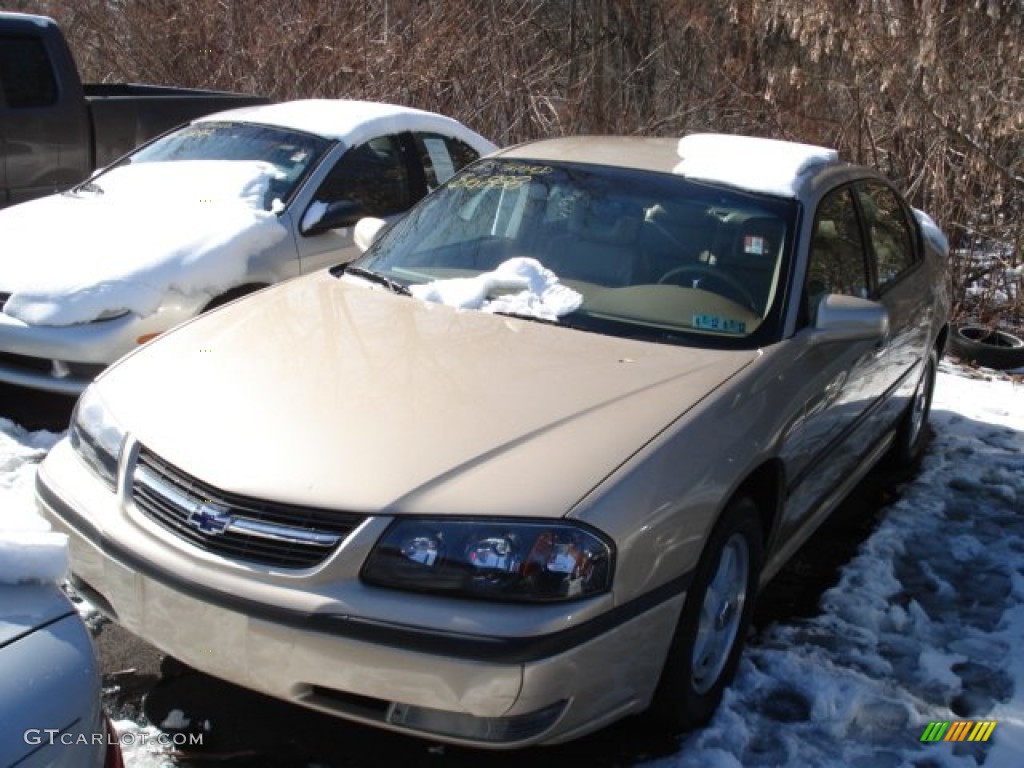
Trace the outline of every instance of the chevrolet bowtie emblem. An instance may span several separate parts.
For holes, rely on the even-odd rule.
[[[187,524],[208,535],[221,535],[232,522],[233,518],[225,508],[205,500],[196,503],[186,520]]]

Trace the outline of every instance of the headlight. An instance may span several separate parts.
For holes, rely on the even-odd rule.
[[[527,602],[569,600],[588,596],[607,590],[610,586],[613,561],[613,545],[593,530],[572,522],[552,522],[472,520],[461,519],[445,520],[407,518],[394,521],[375,546],[362,570],[362,579],[372,585],[456,596]]]
[[[124,442],[125,432],[112,418],[93,386],[89,386],[83,393],[76,404],[72,417],[69,435],[71,446],[77,453],[104,481],[111,490],[115,490],[118,466]]]

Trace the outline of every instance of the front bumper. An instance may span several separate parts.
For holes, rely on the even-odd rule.
[[[37,475],[37,500],[44,516],[69,537],[73,578],[101,610],[158,648],[200,670],[273,696],[362,723],[458,744],[502,748],[566,741],[647,707],[655,688],[685,593],[676,588],[623,609],[613,607],[609,595],[597,615],[579,603],[558,607],[513,606],[429,597],[367,587],[358,582],[358,571],[366,550],[357,530],[323,568],[282,574],[217,562],[217,557],[165,540],[115,495],[107,491],[63,441],[48,456]],[[326,584],[316,574],[334,567],[346,584]],[[432,614],[442,623],[429,626],[395,618]],[[503,618],[516,617],[515,635],[502,636]],[[376,617],[357,610],[360,598],[378,609]],[[552,608],[562,611],[561,622],[552,621]]]
[[[115,319],[67,326],[32,326],[0,312],[0,382],[67,395],[79,395],[104,368],[137,347],[139,338],[161,333],[196,315],[201,307],[201,303],[183,300],[177,303],[169,303],[145,318],[130,314]]]

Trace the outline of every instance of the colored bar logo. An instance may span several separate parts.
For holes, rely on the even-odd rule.
[[[920,739],[921,742],[960,741],[984,742],[988,741],[998,721],[932,721],[926,728]]]

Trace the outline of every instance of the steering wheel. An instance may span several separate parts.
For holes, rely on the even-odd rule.
[[[669,270],[658,279],[658,284],[675,284],[717,293],[749,309],[756,314],[758,313],[757,304],[746,287],[735,278],[727,273],[701,265],[683,265]],[[724,290],[719,290],[700,284],[705,281]],[[678,279],[684,275],[693,275],[693,280],[684,280]]]

